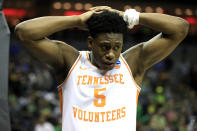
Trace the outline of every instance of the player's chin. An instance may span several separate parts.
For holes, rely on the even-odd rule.
[[[112,70],[114,68],[115,64],[114,63],[112,64],[103,64],[102,67],[103,70]]]

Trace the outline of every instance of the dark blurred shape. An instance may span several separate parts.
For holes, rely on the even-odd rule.
[[[39,6],[39,8],[36,8],[36,10],[38,17],[43,16],[49,15],[48,14],[49,10],[50,12],[50,7],[53,0],[35,0],[35,7]]]
[[[0,130],[5,131],[10,131],[10,123],[9,116],[8,103],[7,99],[8,101],[8,60],[9,48],[10,32],[6,21],[2,11],[0,10],[0,62],[1,60],[0,65]],[[0,0],[0,9],[2,9],[1,7],[3,2],[3,0]]]
[[[3,0],[0,0],[0,10],[2,10]]]

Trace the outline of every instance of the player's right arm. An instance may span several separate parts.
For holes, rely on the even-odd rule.
[[[37,18],[29,20],[23,22],[18,24],[15,29],[15,32],[21,42],[24,46],[26,48],[27,48],[30,53],[41,61],[49,65],[54,69],[55,69],[55,72],[68,72],[74,63],[77,58],[79,54],[78,50],[77,50],[71,46],[65,43],[60,41],[56,41],[48,39],[47,36],[59,31],[64,30],[69,28],[78,27],[82,28],[86,26],[85,23],[91,16],[94,12],[95,11],[90,11],[78,16],[49,16]]]

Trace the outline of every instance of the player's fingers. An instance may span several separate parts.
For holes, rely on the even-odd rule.
[[[106,10],[111,10],[108,8],[96,8],[90,11],[93,11],[98,12]]]
[[[103,12],[104,11],[98,11],[93,13],[98,14],[99,14]]]
[[[93,7],[88,10],[97,10],[98,12],[98,10],[111,9],[111,7],[107,6],[95,6],[97,7]]]

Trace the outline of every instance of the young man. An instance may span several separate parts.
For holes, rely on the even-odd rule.
[[[91,10],[79,16],[53,16],[37,18],[23,22],[16,27],[16,33],[23,44],[34,56],[53,67],[56,72],[56,76],[60,85],[59,88],[62,113],[62,131],[121,131],[119,130],[129,131],[136,130],[136,109],[140,87],[144,74],[148,68],[160,61],[171,53],[175,48],[187,35],[189,26],[187,22],[181,18],[164,14],[152,13],[139,13],[132,9],[122,12],[106,6],[100,6],[89,9]],[[48,36],[56,32],[73,27],[88,28],[90,33],[88,40],[88,46],[91,51],[79,51],[65,43],[60,41],[50,40],[46,38]],[[121,52],[123,44],[123,34],[127,31],[127,27],[132,28],[135,24],[140,24],[160,32],[162,32],[147,42],[141,43],[134,46],[122,53]]]

